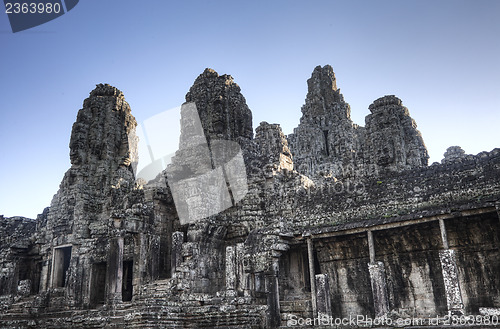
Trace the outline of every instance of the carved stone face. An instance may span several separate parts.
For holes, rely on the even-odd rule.
[[[73,126],[70,144],[70,160],[73,165],[82,165],[103,160],[111,160],[114,164],[129,166],[137,159],[137,148],[136,150],[137,139],[134,134],[134,138],[131,139],[127,136],[134,133],[136,124],[135,118],[131,115],[129,105],[124,99],[122,94],[115,88],[105,85],[99,85],[95,90],[91,92],[91,96],[84,101],[83,108],[78,112],[77,119]]]
[[[225,121],[226,117],[224,108],[221,100],[216,100],[213,105],[213,112],[211,116],[212,120],[212,132],[216,134],[224,134],[226,126]]]
[[[378,158],[377,160],[377,164],[382,166],[386,166],[391,164],[394,163],[394,149],[392,140],[388,140],[385,145],[377,150],[377,154]]]
[[[244,98],[241,94],[239,86],[233,82],[232,76],[224,75],[220,76],[213,70],[207,69],[204,73],[199,76],[186,96],[186,101],[196,103],[200,118],[207,138],[223,139],[234,140],[239,137],[252,138],[253,134],[252,121],[251,113]]]
[[[83,155],[81,149],[81,143],[77,142],[70,146],[70,158],[71,164],[75,165],[79,165],[81,164],[83,159]]]

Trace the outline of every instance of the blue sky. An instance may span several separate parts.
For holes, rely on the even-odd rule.
[[[82,0],[72,11],[50,22],[22,32],[12,34],[5,12],[0,13],[1,72],[0,77],[0,149],[3,155],[0,164],[0,215],[34,217],[49,205],[66,170],[70,167],[68,146],[72,125],[84,99],[97,83],[109,83],[121,89],[139,122],[165,110],[180,106],[194,79],[208,66],[223,74],[231,74],[239,85],[253,113],[254,127],[262,121],[280,123],[287,134],[298,124],[307,89],[306,81],[316,65],[332,64],[338,85],[350,105],[353,120],[362,126],[372,100],[392,93],[401,98],[418,125],[433,161],[440,161],[447,146],[460,145],[468,153],[474,154],[500,146],[500,0],[446,1],[171,1]]]

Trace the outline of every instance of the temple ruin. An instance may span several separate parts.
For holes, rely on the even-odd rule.
[[[186,96],[186,102],[195,103],[208,144],[221,140],[237,142],[244,160],[248,190],[243,198],[223,212],[185,224],[179,218],[166,172],[199,174],[214,167],[191,166],[202,152],[195,148],[178,150],[168,168],[149,182],[136,179],[133,168],[138,158],[135,118],[120,89],[104,84],[98,85],[84,101],[74,124],[69,145],[71,165],[51,203],[36,219],[0,216],[0,328],[264,328],[293,327],[295,321],[328,317],[339,319],[362,315],[374,319],[437,318],[444,327],[448,316],[474,315],[500,319],[500,149],[468,156],[459,146],[450,147],[440,163],[427,164],[429,157],[422,137],[403,102],[395,96],[384,96],[371,103],[364,127],[352,123],[349,105],[339,91],[332,66],[316,67],[307,83],[308,89],[300,123],[287,137],[278,124],[261,123],[253,132],[251,111],[233,78],[207,68],[196,80]],[[189,197],[196,203],[198,193],[194,189]],[[183,129],[180,140],[187,140],[189,132]]]

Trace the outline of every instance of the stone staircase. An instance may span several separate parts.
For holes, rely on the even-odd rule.
[[[11,305],[1,316],[2,319],[9,319],[26,318],[26,315],[29,314],[29,311],[33,303],[33,301],[35,297],[33,295],[31,296],[24,297],[17,301],[12,304]]]
[[[264,308],[259,305],[252,305],[252,298],[242,297],[231,297],[220,294],[216,296],[204,293],[192,293],[184,292],[178,295],[171,293],[175,279],[166,279],[152,282],[144,285],[134,300],[135,312],[128,316],[134,318],[127,324],[136,328],[149,328],[154,325],[163,328],[212,328],[216,327],[225,328],[259,328],[263,315]]]
[[[169,279],[156,281],[143,285],[140,290],[134,296],[134,301],[116,304],[111,307],[102,305],[95,309],[77,310],[51,309],[47,308],[35,314],[30,314],[35,296],[26,297],[12,304],[10,308],[0,315],[0,329],[25,328],[55,329],[66,328],[153,328],[208,328],[255,329],[263,327],[262,321],[265,317],[266,305],[255,305],[251,297],[242,297],[226,296],[222,293],[216,296],[210,294],[185,292],[179,295],[171,293],[173,282]]]
[[[297,300],[288,300],[280,301],[280,305],[281,321],[283,328],[287,328],[287,321],[293,316],[294,319],[302,318],[304,319],[308,318],[312,318],[312,305],[310,299],[301,299]]]

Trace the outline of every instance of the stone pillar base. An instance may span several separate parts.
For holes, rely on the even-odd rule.
[[[450,249],[439,251],[439,255],[442,271],[445,289],[448,311],[450,315],[464,315],[464,307],[461,294],[458,277],[458,273],[455,256],[455,251]]]
[[[329,278],[327,274],[315,274],[316,292],[316,298],[318,317],[322,318],[326,316],[326,317],[330,318],[332,315],[331,299],[329,282]]]
[[[386,283],[386,277],[384,263],[382,262],[376,262],[372,263],[369,263],[368,266],[370,277],[373,296],[374,307],[375,311],[375,316],[380,317],[385,316],[389,311],[389,302]]]

